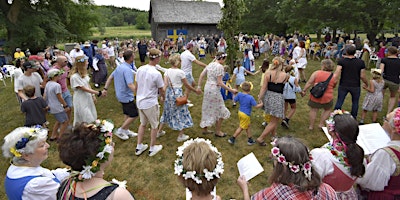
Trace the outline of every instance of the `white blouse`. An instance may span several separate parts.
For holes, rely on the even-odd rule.
[[[386,151],[382,149],[378,149],[375,153],[371,155],[370,160],[366,168],[366,172],[363,177],[358,179],[357,183],[364,188],[374,191],[383,191],[385,186],[387,186],[392,174],[396,171],[396,164],[394,161]],[[400,147],[400,141],[390,141],[387,146],[395,145]]]
[[[8,169],[7,173],[7,177],[12,179],[16,179],[21,178],[28,176],[42,176],[40,177],[34,178],[27,183],[24,189],[22,197],[23,200],[39,200],[37,199],[46,200],[56,200],[56,195],[60,184],[52,179],[57,178],[60,182],[69,176],[67,169],[58,169],[50,171],[51,170],[41,167],[42,166],[36,167],[28,167],[11,165]]]

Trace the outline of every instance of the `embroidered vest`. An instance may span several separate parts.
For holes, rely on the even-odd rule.
[[[369,192],[368,196],[368,200],[381,200],[379,199],[386,200],[391,200],[400,199],[400,147],[398,146],[389,146],[382,149],[384,150],[388,153],[396,164],[396,169],[394,173],[391,177],[389,181],[387,186],[385,187],[383,191],[377,191]]]
[[[25,177],[24,177],[16,179],[12,179],[8,177],[6,177],[4,184],[7,196],[9,200],[22,200],[22,198],[23,192],[27,183],[33,179],[42,176],[27,176]],[[57,178],[53,178],[54,181],[60,183],[60,182]]]
[[[344,192],[350,190],[353,186],[355,182],[356,179],[353,179],[346,174],[338,167],[337,167],[335,163],[332,163],[334,168],[334,169],[333,173],[326,176],[321,180],[325,183],[326,183],[332,187],[335,191],[340,192]]]

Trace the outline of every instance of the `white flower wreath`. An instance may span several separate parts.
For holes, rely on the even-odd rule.
[[[201,178],[203,177],[208,181],[209,181],[215,178],[220,178],[220,175],[223,174],[224,170],[224,163],[223,163],[221,154],[217,149],[217,148],[212,145],[210,140],[201,138],[197,138],[195,139],[191,139],[185,142],[182,146],[178,147],[178,149],[176,153],[178,157],[175,161],[174,166],[174,174],[181,175],[186,179],[192,179],[198,184],[202,184],[202,182]],[[207,144],[213,152],[214,151],[217,155],[217,163],[215,168],[212,172],[207,169],[203,169],[203,173],[194,171],[188,171],[183,168],[183,155],[184,149],[194,143],[200,143],[203,142]]]

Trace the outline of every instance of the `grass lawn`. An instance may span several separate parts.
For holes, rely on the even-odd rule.
[[[128,180],[128,190],[138,199],[185,199],[185,191],[174,174],[173,164],[176,157],[175,151],[182,143],[176,142],[178,132],[165,127],[166,135],[158,139],[158,143],[163,145],[164,149],[154,157],[149,157],[146,152],[139,157],[134,155],[136,144],[136,138],[123,141],[114,136],[115,146],[115,155],[111,166],[106,169],[105,179]],[[227,100],[226,105],[231,112],[231,117],[223,122],[222,129],[229,136],[225,138],[218,138],[211,135],[203,135],[199,124],[201,117],[202,96],[191,93],[190,99],[194,105],[190,110],[194,123],[194,127],[187,129],[185,133],[192,137],[204,137],[210,139],[222,154],[225,165],[225,171],[217,186],[217,193],[224,199],[236,198],[242,199],[240,190],[236,183],[238,172],[236,163],[242,157],[251,152],[254,153],[264,168],[264,172],[249,182],[250,193],[252,194],[268,186],[268,178],[272,169],[272,163],[269,157],[271,145],[262,148],[258,145],[248,146],[244,132],[238,137],[235,145],[228,144],[227,140],[234,132],[238,126],[237,107],[233,107],[231,102]],[[297,111],[290,123],[290,129],[285,129],[279,126],[278,131],[278,136],[291,135],[302,139],[310,149],[321,146],[328,141],[322,131],[316,128],[312,131],[308,131],[308,119],[309,107],[307,106],[308,96],[302,98],[298,95]],[[2,138],[16,127],[23,125],[25,117],[20,113],[18,104],[13,89],[13,85],[8,78],[6,87],[0,83],[0,109],[1,113],[0,118],[3,127],[0,136]],[[99,98],[97,104],[98,118],[105,119],[111,119],[117,127],[121,126],[123,119],[121,106],[115,98],[114,87],[109,87],[109,95],[105,98]],[[57,143],[50,143],[49,157],[41,166],[51,169],[59,167],[67,167],[58,159]],[[251,129],[254,137],[258,137],[262,131],[263,113],[262,109],[253,109]],[[254,83],[254,88],[251,93],[255,97],[259,94],[261,74],[247,76],[246,79]],[[0,158],[1,174],[0,183],[3,184],[6,170],[9,165],[9,160]],[[314,61],[309,61],[306,71],[308,78],[314,70],[320,69],[320,62]],[[195,80],[197,81],[202,68],[194,63],[193,69]],[[384,108],[377,119],[382,119],[386,112],[388,91],[384,101]],[[346,98],[343,109],[350,110],[351,106],[350,97]],[[0,187],[0,199],[6,199],[4,187]],[[48,114],[47,118],[50,122],[50,127],[54,126],[54,117]],[[144,142],[149,144],[150,140],[149,131],[147,130],[145,135]],[[129,129],[137,131],[139,119]],[[261,66],[262,58],[256,60],[256,67]],[[136,56],[136,66],[140,66],[139,56]],[[365,89],[361,95],[360,106],[365,95]],[[163,59],[160,63],[163,67],[168,67]],[[208,57],[203,62],[209,63],[212,59]],[[371,120],[369,116],[366,120],[368,124]],[[361,115],[361,106],[358,114]],[[369,78],[371,73],[367,73]]]
[[[134,26],[121,26],[119,27],[105,27],[105,31],[104,35],[101,35],[97,28],[92,28],[93,34],[92,38],[113,38],[117,37],[122,38],[142,38],[144,37],[151,38],[151,32],[148,30],[139,30]]]

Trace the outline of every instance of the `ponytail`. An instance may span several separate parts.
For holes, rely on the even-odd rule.
[[[360,177],[364,175],[365,171],[365,167],[363,163],[364,157],[364,152],[362,148],[356,143],[347,144],[347,146],[346,155],[348,159],[348,164],[350,164],[351,168],[350,167],[350,172],[352,176]]]

